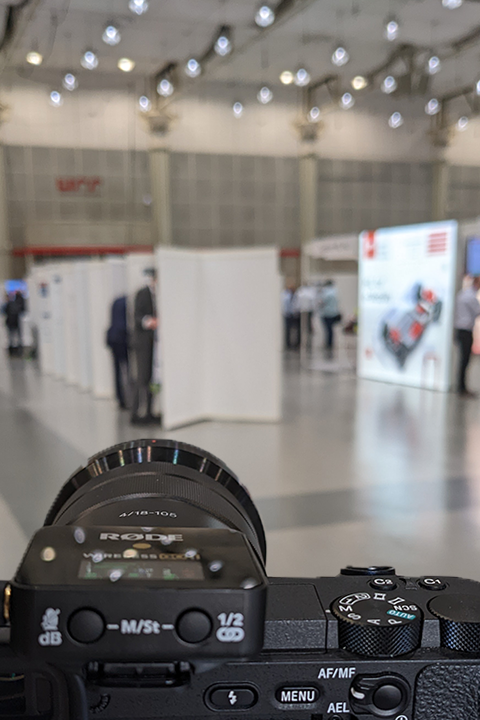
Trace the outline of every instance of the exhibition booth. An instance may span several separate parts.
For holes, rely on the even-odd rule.
[[[159,248],[156,253],[132,253],[125,256],[62,261],[33,265],[27,279],[29,294],[29,322],[38,337],[39,366],[42,372],[102,399],[114,399],[114,379],[112,355],[106,343],[106,334],[110,324],[112,304],[116,298],[126,295],[129,327],[133,330],[133,309],[136,293],[147,284],[146,269],[156,268],[159,281],[155,295],[159,320],[154,355],[153,383],[158,397],[156,412],[161,411],[165,429],[189,423],[207,420],[276,421],[280,419],[281,381],[281,319],[279,303],[281,288],[277,250],[273,248],[206,251]]]

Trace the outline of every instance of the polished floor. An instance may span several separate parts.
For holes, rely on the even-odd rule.
[[[359,380],[350,372],[336,373],[302,371],[296,356],[285,358],[284,393],[284,419],[280,424],[202,423],[167,434],[208,449],[226,461],[249,489],[263,517],[268,539],[268,570],[271,575],[309,576],[335,573],[344,565],[392,564],[403,574],[455,574],[480,579],[480,401],[463,400],[452,395]],[[47,510],[62,483],[90,454],[119,441],[145,436],[146,430],[129,427],[127,415],[118,412],[113,402],[95,399],[52,378],[41,376],[31,361],[0,359],[0,578],[12,575],[32,532],[41,525]]]

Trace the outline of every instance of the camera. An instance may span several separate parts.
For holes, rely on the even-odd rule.
[[[265,573],[266,543],[262,522],[247,491],[228,467],[213,455],[186,443],[151,439],[121,443],[94,456],[65,483],[49,511],[44,525],[33,537],[12,581],[3,583],[3,615],[0,633],[0,718],[42,720],[180,720],[363,720],[370,717],[397,720],[477,720],[480,716],[480,583],[451,577],[402,577],[391,567],[346,567],[334,578],[268,578]]]

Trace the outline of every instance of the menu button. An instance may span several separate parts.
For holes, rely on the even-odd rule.
[[[279,703],[286,705],[299,705],[312,704],[318,701],[320,694],[318,689],[312,686],[304,687],[299,687],[285,686],[278,689],[276,693],[276,698]]]

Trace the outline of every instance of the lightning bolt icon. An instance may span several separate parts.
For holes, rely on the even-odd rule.
[[[228,697],[229,701],[232,706],[237,702],[237,696],[233,690],[231,690],[228,695]]]

